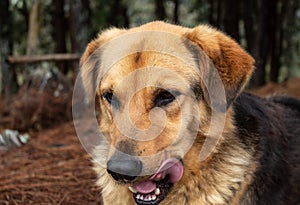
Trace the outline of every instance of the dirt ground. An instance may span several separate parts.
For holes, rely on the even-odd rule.
[[[76,135],[72,122],[68,122],[50,129],[38,132],[34,132],[30,133],[31,139],[27,144],[19,148],[15,148],[5,152],[0,153],[0,205],[13,204],[69,204],[80,205],[84,204],[91,205],[101,204],[100,190],[95,187],[94,183],[96,179],[94,172],[92,170],[89,156],[82,147]]]
[[[94,185],[96,178],[91,166],[90,157],[82,147],[76,135],[73,124],[70,118],[62,115],[63,112],[69,112],[69,103],[65,103],[68,98],[56,99],[55,103],[51,102],[52,97],[47,95],[53,93],[51,88],[46,96],[42,95],[42,102],[30,101],[29,98],[38,99],[35,91],[27,90],[27,92],[32,94],[23,99],[28,103],[21,103],[19,99],[17,104],[6,105],[0,98],[0,131],[9,128],[29,131],[30,141],[21,147],[9,149],[8,151],[0,151],[0,205],[23,204],[72,204],[70,205],[82,204],[86,205],[101,204],[101,199],[100,190]],[[300,98],[300,78],[293,78],[281,84],[269,84],[263,87],[251,91],[261,96],[265,96],[274,94],[282,94],[289,95]],[[36,102],[35,106],[30,106],[31,111],[28,118],[28,111],[22,114],[22,110]],[[18,127],[20,119],[23,124]],[[64,102],[59,110],[60,102]],[[53,112],[60,113],[53,116]],[[47,123],[40,123],[46,119]],[[13,116],[18,119],[17,123]],[[35,118],[31,119],[34,113]],[[25,108],[21,106],[25,104]]]

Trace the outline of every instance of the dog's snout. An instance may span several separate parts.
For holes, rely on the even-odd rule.
[[[142,171],[142,162],[136,157],[131,156],[124,154],[116,154],[112,156],[112,157],[107,163],[107,170],[110,175],[117,181],[125,181],[123,182],[133,181]]]

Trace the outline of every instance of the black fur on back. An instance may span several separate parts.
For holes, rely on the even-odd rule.
[[[255,149],[255,158],[257,159],[259,166],[255,174],[253,183],[250,186],[243,200],[252,204],[273,205],[279,205],[283,204],[290,205],[300,205],[300,101],[291,97],[281,96],[276,96],[264,99],[243,92],[236,100],[233,105],[234,113],[234,121],[237,128],[237,135],[240,141],[249,149]]]

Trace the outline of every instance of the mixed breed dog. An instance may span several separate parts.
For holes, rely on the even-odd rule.
[[[87,92],[96,97],[96,102],[99,106],[99,128],[103,134],[106,145],[96,145],[94,151],[95,156],[94,167],[98,177],[97,184],[101,188],[104,205],[156,205],[243,204],[247,205],[260,204],[300,204],[300,101],[286,96],[274,96],[263,99],[242,91],[254,69],[254,59],[233,40],[220,31],[206,25],[200,25],[194,28],[187,28],[158,21],[129,29],[112,28],[103,32],[94,40],[88,44],[80,62],[83,83]]]

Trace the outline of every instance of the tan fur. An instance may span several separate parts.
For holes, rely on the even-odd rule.
[[[252,153],[248,153],[239,142],[234,139],[234,126],[231,121],[232,113],[231,109],[227,108],[225,127],[217,146],[205,161],[199,161],[200,152],[210,126],[209,121],[211,109],[202,101],[198,106],[200,114],[200,122],[199,132],[190,150],[183,156],[184,168],[184,176],[171,190],[167,197],[159,204],[164,205],[176,204],[180,205],[217,204],[239,204],[256,168],[256,164],[253,164]],[[104,32],[95,40],[89,43],[81,60],[84,84],[88,86],[90,80],[84,77],[94,69],[95,59],[89,58],[103,45],[116,37],[143,31],[159,31],[171,33],[184,37],[192,41],[197,49],[203,50],[216,67],[225,87],[226,97],[229,102],[233,100],[244,86],[252,72],[254,60],[230,38],[208,26],[201,25],[193,29],[172,25],[162,22],[153,22],[139,27],[127,30],[111,29]],[[164,67],[177,74],[188,82],[192,79],[199,79],[206,76],[186,64],[184,61],[196,62],[192,54],[181,51],[182,45],[172,45],[184,60],[172,56],[168,56],[149,51],[147,52],[130,54],[113,65],[103,77],[101,84],[97,89],[99,96],[109,89],[114,89],[123,78],[130,73],[140,68],[152,66]],[[180,116],[179,112],[186,110],[192,113],[189,109],[192,99],[181,97],[178,102],[167,110],[167,123],[165,128],[156,139],[136,143],[136,152],[140,157],[155,154],[171,144],[173,139],[180,131],[178,126],[181,121],[193,123],[193,116]],[[102,195],[105,205],[135,204],[127,185],[121,185],[115,182],[102,166],[95,161],[95,170],[98,175],[97,185],[102,188]],[[149,120],[150,105],[154,88],[150,87],[141,90],[134,95],[129,107],[130,119],[138,129],[147,129],[151,124]],[[113,148],[122,140],[129,140],[117,128],[112,118],[109,106],[100,96],[99,102],[101,110],[100,128],[108,137]],[[116,95],[121,99],[127,99],[124,90],[133,90],[142,81],[152,81],[145,76],[136,76],[135,81],[123,90],[116,90]],[[108,50],[109,46],[98,56],[102,66],[108,64],[106,56],[115,49]],[[109,157],[113,152],[104,147],[99,147],[95,149],[96,155]],[[168,82],[178,89],[183,89],[181,85],[172,78],[165,80],[158,78],[158,84]],[[156,169],[161,162],[154,162],[150,161],[145,164],[148,169]],[[149,42],[145,41],[143,46],[147,47],[147,43],[154,44],[159,47],[162,42]],[[167,155],[172,155],[172,153],[163,153]],[[188,91],[181,90],[182,94]],[[101,67],[97,69],[108,69]]]

